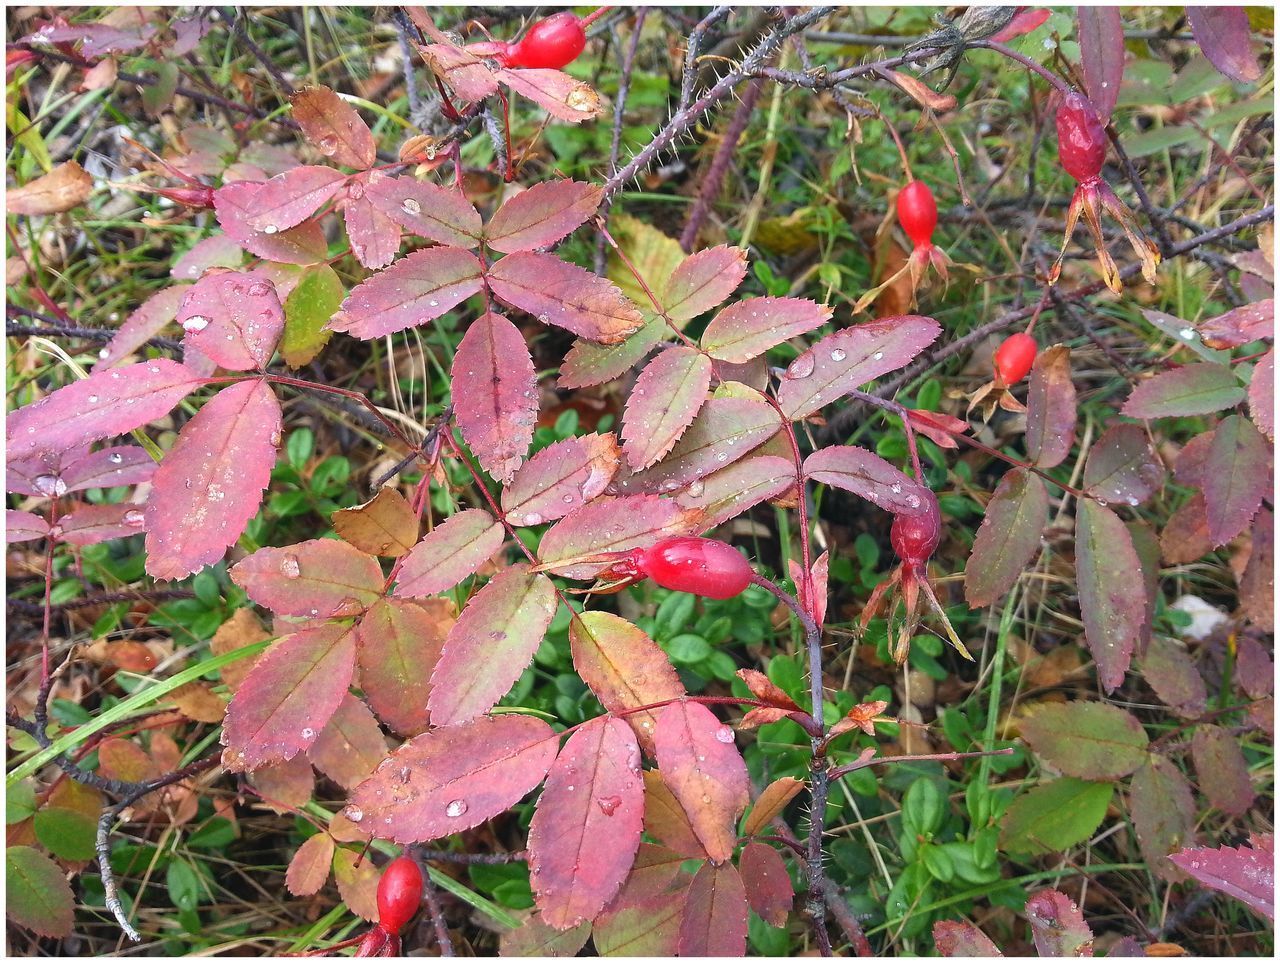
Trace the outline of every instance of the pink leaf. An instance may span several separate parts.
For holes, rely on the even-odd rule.
[[[642,326],[643,318],[635,307],[612,282],[549,254],[520,252],[508,255],[489,268],[487,282],[494,295],[505,303],[535,316],[540,322],[556,325],[590,340],[605,344],[619,343]]]
[[[1050,16],[1052,11],[1045,8],[1024,8],[1019,11],[1007,25],[991,37],[993,41],[1007,44],[1012,40],[1029,33],[1041,26]]]
[[[397,577],[397,584],[393,593],[396,597],[425,597],[447,590],[474,573],[500,549],[505,535],[505,530],[488,512],[481,509],[468,509],[453,515],[424,536],[407,555]]]
[[[436,38],[439,42],[418,48],[433,73],[444,80],[461,100],[474,103],[481,101],[497,92],[498,84],[493,72],[471,53],[451,43],[445,42],[442,35]]]
[[[55,530],[62,541],[81,546],[95,544],[108,540],[138,534],[144,530],[145,517],[141,506],[124,503],[111,504],[82,505],[59,519]]]
[[[679,955],[683,957],[738,957],[746,954],[748,905],[742,878],[737,868],[730,861],[717,865],[708,862],[702,865],[694,877],[684,901],[684,910],[679,933]]]
[[[399,224],[380,210],[373,200],[373,196],[379,185],[390,178],[380,172],[370,171],[353,179],[348,186],[343,207],[344,224],[352,250],[359,262],[367,268],[376,270],[390,264],[400,249],[401,231]]]
[[[326,832],[318,832],[306,840],[295,853],[289,864],[285,878],[285,886],[293,896],[311,896],[323,887],[329,876],[335,848],[334,838]]]
[[[965,597],[971,608],[991,605],[1012,587],[1039,550],[1049,507],[1049,496],[1043,481],[1025,469],[1013,469],[1004,475],[988,503],[974,541],[972,552],[965,568]]]
[[[170,276],[179,281],[198,279],[210,268],[219,267],[238,269],[244,261],[244,252],[234,241],[224,234],[216,234],[199,241],[176,261],[170,271]]]
[[[725,523],[762,501],[778,497],[796,484],[796,468],[790,460],[770,455],[762,455],[741,460],[692,483],[682,492],[676,494],[675,499],[681,507],[701,515],[699,531],[707,531]]]
[[[604,567],[604,563],[575,563],[567,561],[582,556],[647,547],[666,535],[684,532],[698,513],[684,511],[672,500],[652,495],[613,497],[602,496],[571,513],[546,532],[538,546],[542,562],[554,565],[553,572],[565,577],[579,579],[591,578]]]
[[[382,596],[383,573],[376,559],[337,539],[314,539],[280,548],[263,548],[237,563],[230,571],[231,579],[246,591],[252,600],[283,616],[322,618],[353,616]]]
[[[428,705],[434,725],[448,726],[466,722],[491,709],[519,678],[537,650],[557,609],[556,589],[545,575],[530,573],[523,563],[504,570],[472,597],[446,639],[444,651],[431,677],[431,693]]]
[[[920,316],[908,315],[886,318],[850,327],[822,339],[789,365],[778,390],[777,399],[785,415],[793,420],[805,417],[860,385],[906,365],[938,337],[942,329],[934,319]]]
[[[60,477],[66,492],[137,484],[151,480],[156,468],[156,463],[144,449],[132,445],[104,448],[76,459],[61,470]]]
[[[49,524],[43,517],[30,512],[11,509],[6,509],[6,543],[29,541],[46,537],[49,533]]]
[[[1257,81],[1262,75],[1262,69],[1254,53],[1246,9],[1240,6],[1188,7],[1186,11],[1193,35],[1205,56],[1219,72],[1236,82],[1247,84]]]
[[[569,180],[555,180],[539,183],[507,200],[493,216],[485,229],[486,246],[503,253],[512,253],[550,246],[565,237],[590,218],[599,206],[603,190],[597,185]]]
[[[1141,572],[1141,564],[1124,523],[1110,510],[1089,499],[1079,502],[1076,526],[1076,568],[1079,602],[1087,643],[1097,665],[1099,678],[1105,690],[1110,693],[1121,684],[1145,619],[1146,600],[1144,585],[1134,575]]]
[[[183,364],[162,359],[94,372],[84,379],[59,389],[42,399],[11,413],[6,421],[7,455],[11,458],[23,458],[39,451],[63,450],[131,431],[167,414],[181,400],[204,381]]]
[[[328,252],[327,240],[318,221],[306,221],[288,229],[272,233],[254,230],[249,224],[255,213],[258,193],[265,186],[261,183],[245,182],[232,182],[214,192],[214,206],[218,221],[228,237],[241,247],[253,254],[266,260],[294,264],[311,264],[324,260]]]
[[[933,924],[932,933],[936,948],[942,957],[999,957],[1003,955],[991,940],[977,927],[966,921],[940,921]]]
[[[357,634],[359,683],[375,713],[391,728],[403,734],[415,734],[426,728],[429,720],[427,704],[430,693],[430,677],[442,651],[446,635],[453,623],[452,604],[440,598],[421,603],[399,599],[383,599],[374,603],[360,620]]]
[[[747,269],[747,254],[740,248],[722,245],[698,252],[681,261],[668,279],[659,297],[668,317],[677,323],[690,320],[718,306],[732,294],[742,282]]]
[[[702,347],[717,359],[737,363],[744,363],[764,353],[770,348],[820,327],[831,319],[832,310],[828,307],[806,299],[761,297],[742,300],[724,309],[711,320],[701,338]]]
[[[1164,481],[1165,469],[1152,447],[1146,431],[1136,424],[1117,424],[1108,429],[1090,449],[1083,476],[1083,487],[1092,495],[1107,503],[1121,503],[1136,506],[1158,491]]]
[[[334,623],[311,624],[277,641],[257,662],[229,704],[222,733],[223,765],[231,771],[244,771],[291,759],[312,745],[346,695],[353,676],[355,654],[354,627]]]
[[[518,328],[502,315],[490,312],[476,319],[467,330],[455,354],[451,370],[454,383],[461,388],[454,396],[456,418],[464,439],[480,463],[494,479],[504,484],[509,483],[522,462],[532,441],[538,413],[538,398],[536,372],[526,343]]]
[[[556,758],[559,738],[547,723],[527,715],[483,716],[462,725],[430,730],[398,747],[353,793],[344,814],[353,822],[365,825],[382,837],[403,843],[431,840],[467,830],[505,811],[541,782]]]
[[[1037,950],[1041,957],[1093,957],[1093,935],[1077,905],[1063,893],[1048,888],[1033,894],[1028,898],[1025,909]]]
[[[185,284],[175,284],[161,290],[148,298],[123,323],[107,345],[99,351],[97,371],[116,365],[125,357],[135,352],[163,330],[176,317],[179,306],[189,286]]]
[[[307,750],[307,756],[317,769],[346,789],[352,789],[370,775],[387,754],[387,744],[377,721],[364,702],[349,694],[343,699],[312,745]]]
[[[1225,544],[1245,529],[1258,510],[1262,499],[1272,489],[1271,447],[1249,420],[1238,415],[1232,415],[1223,419],[1215,430],[1213,442],[1208,452],[1203,486],[1211,546],[1217,547]]]
[[[786,925],[794,899],[793,887],[784,862],[778,851],[766,843],[752,841],[745,846],[739,859],[739,867],[745,886],[746,897],[752,909],[771,926],[781,927]]]
[[[1274,411],[1274,350],[1270,350],[1255,364],[1248,390],[1249,407],[1252,419],[1257,428],[1270,440],[1275,440]]]
[[[270,360],[284,330],[284,310],[272,282],[251,274],[226,272],[207,274],[187,291],[176,317],[185,332],[185,343],[194,346],[221,367],[235,371],[264,368]]]
[[[366,193],[367,200],[383,215],[416,235],[447,245],[467,249],[477,247],[482,233],[481,215],[461,192],[407,175],[387,177],[381,176],[371,181]]]
[[[293,118],[297,121],[307,139],[324,155],[339,164],[363,170],[371,167],[376,159],[376,145],[371,131],[356,111],[332,90],[323,86],[310,86],[298,91],[291,97]]]
[[[480,262],[473,253],[451,247],[436,247],[414,252],[367,279],[351,291],[330,323],[332,330],[346,332],[364,340],[382,337],[439,318],[459,304],[482,290]]]
[[[669,705],[660,711],[655,735],[656,759],[664,780],[688,815],[695,832],[713,861],[723,861],[732,856],[737,841],[737,820],[747,806],[749,780],[745,764],[734,743],[734,731],[720,722],[710,710],[698,703],[679,701]]]
[[[347,175],[327,166],[306,165],[297,167],[280,174],[261,184],[254,197],[254,211],[245,222],[251,230],[271,234],[293,227],[305,220],[339,191],[347,180]]]
[[[631,730],[624,721],[606,716],[589,721],[569,738],[551,769],[528,831],[528,851],[533,890],[542,919],[553,928],[566,929],[596,917],[622,886],[631,868],[641,839],[644,793],[640,769],[640,749]]]
[[[1121,415],[1141,419],[1206,414],[1234,406],[1244,399],[1245,391],[1230,368],[1217,363],[1195,363],[1158,374],[1136,386],[1121,409]]]
[[[544,448],[531,458],[502,492],[501,505],[509,522],[515,525],[537,525],[560,518],[601,494],[612,480],[619,467],[620,452],[613,434],[593,434],[563,440]]]
[[[712,374],[712,362],[709,357],[685,346],[673,346],[662,351],[640,374],[630,394],[623,418],[623,448],[630,465],[637,469],[644,469],[668,453],[696,416],[705,401]]]
[[[220,391],[185,425],[153,477],[153,490],[146,508],[147,573],[158,579],[180,578],[220,559],[258,509],[273,468],[281,435],[282,410],[269,385],[261,379],[236,383]]]
[[[806,458],[804,464],[805,477],[816,482],[849,491],[887,511],[910,516],[918,515],[927,510],[931,503],[927,495],[918,483],[870,451],[854,446],[829,446],[815,451]]]
[[[940,447],[947,449],[958,449],[959,445],[954,435],[966,434],[968,430],[967,422],[946,414],[918,409],[907,409],[909,418],[915,430],[927,437]]]
[[[1226,349],[1238,347],[1259,340],[1272,340],[1274,333],[1274,299],[1268,298],[1232,309],[1223,314],[1199,323],[1197,327],[1205,344],[1214,349]]]
[[[531,100],[548,111],[553,117],[575,123],[593,119],[603,113],[604,108],[598,93],[588,85],[575,79],[559,70],[547,69],[501,69],[494,72],[497,79],[508,86],[515,92]]]
[[[1170,855],[1169,859],[1203,884],[1239,900],[1274,921],[1274,851],[1273,835],[1254,836],[1250,847],[1187,848]]]
[[[1116,103],[1123,77],[1125,54],[1123,25],[1118,7],[1109,7],[1077,6],[1079,26],[1078,34],[1086,92],[1103,124],[1108,123]]]

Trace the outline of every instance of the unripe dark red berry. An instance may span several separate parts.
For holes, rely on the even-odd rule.
[[[1105,128],[1089,100],[1081,94],[1073,93],[1066,96],[1056,115],[1056,123],[1059,141],[1059,157],[1063,169],[1079,182],[1084,182],[1098,177],[1106,159],[1106,143]]]
[[[754,573],[749,561],[733,547],[721,541],[691,536],[679,536],[663,539],[646,550],[639,558],[638,569],[662,587],[715,599],[726,599],[740,594],[750,583]]]
[[[1034,337],[1024,332],[1020,332],[1009,336],[998,348],[995,354],[995,370],[1005,385],[1012,385],[1021,381],[1030,371],[1034,363],[1038,347]]]
[[[561,69],[579,56],[585,47],[587,37],[581,20],[572,12],[564,11],[546,18],[534,24],[522,38],[506,52],[506,64],[512,67]]]
[[[422,900],[423,882],[421,870],[412,858],[401,856],[389,863],[384,870],[378,884],[377,899],[380,926],[392,934],[397,934],[417,912]]]
[[[925,510],[920,514],[911,516],[900,514],[895,516],[890,532],[890,540],[895,553],[911,571],[921,571],[940,543],[942,531],[940,510],[935,495],[925,488]]]
[[[931,190],[925,183],[913,180],[900,191],[897,198],[898,219],[903,229],[916,247],[931,244],[932,236],[937,223],[937,206]]]

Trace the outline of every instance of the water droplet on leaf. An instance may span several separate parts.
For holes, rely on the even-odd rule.
[[[292,554],[287,554],[282,559],[280,563],[280,571],[283,576],[290,579],[295,579],[300,577],[300,563],[298,557]]]
[[[464,800],[456,799],[449,802],[446,807],[445,812],[446,816],[450,818],[457,818],[465,814],[468,809],[468,805]]]

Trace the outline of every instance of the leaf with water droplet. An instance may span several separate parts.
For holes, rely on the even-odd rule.
[[[334,539],[313,539],[282,548],[263,548],[237,563],[230,571],[231,579],[244,589],[250,598],[279,615],[294,616],[330,616],[349,599],[354,598],[360,605],[370,605],[381,596],[383,581],[381,569],[376,560],[348,544]]]

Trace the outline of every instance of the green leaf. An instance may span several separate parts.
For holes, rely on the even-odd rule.
[[[1103,821],[1115,787],[1110,783],[1089,782],[1070,777],[1064,777],[1035,787],[1013,801],[1001,822],[1000,846],[1006,852],[1018,855],[1039,855],[1060,852],[1088,838]]]
[[[940,828],[946,816],[947,802],[945,795],[934,780],[922,777],[911,784],[903,798],[902,811],[903,819],[908,828],[920,835],[936,833]]]
[[[43,936],[61,938],[70,935],[73,921],[74,898],[69,885],[61,870],[51,859],[33,848],[25,846],[13,846],[6,849],[6,913],[11,920]]]
[[[1117,779],[1133,772],[1146,761],[1149,740],[1139,721],[1129,713],[1117,707],[1099,702],[1074,702],[1044,706],[1020,723],[1021,736],[1039,756],[1065,775],[1086,779]]]
[[[1160,128],[1156,128],[1125,138],[1124,144],[1127,154],[1132,158],[1141,158],[1172,148],[1200,140],[1202,136],[1193,126],[1167,126]]]
[[[57,857],[72,861],[90,860],[95,854],[96,819],[84,812],[59,806],[47,806],[36,812],[33,823],[37,839]]]
[[[5,802],[6,812],[6,825],[11,825],[33,816],[37,807],[37,801],[34,787],[30,781],[24,781],[10,788],[6,796]]]
[[[169,864],[166,875],[166,881],[170,900],[174,906],[182,910],[192,910],[198,905],[201,888],[198,874],[190,864],[181,860],[175,860]]]
[[[285,326],[280,348],[285,361],[290,367],[297,368],[312,360],[329,340],[333,332],[325,325],[338,309],[345,295],[344,286],[335,271],[327,263],[309,266],[284,302]]]
[[[702,661],[711,655],[712,649],[705,639],[697,635],[685,633],[674,637],[664,643],[663,647],[674,663],[692,665]]]

